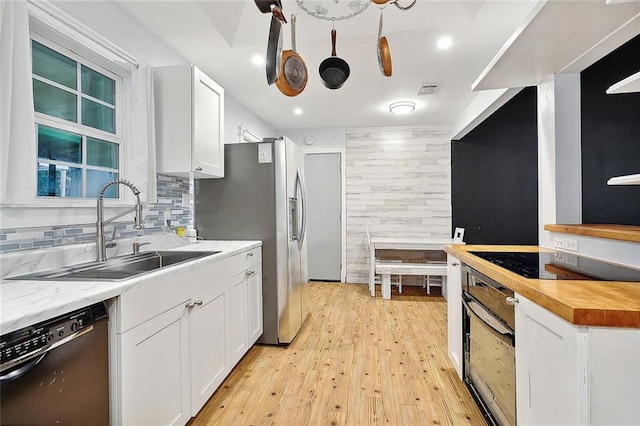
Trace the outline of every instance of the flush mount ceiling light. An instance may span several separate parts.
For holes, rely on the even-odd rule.
[[[452,45],[452,39],[449,37],[442,37],[437,41],[437,45],[438,49],[443,50],[449,49]]]
[[[301,108],[295,108],[293,111],[295,115],[301,115],[303,112]]]
[[[254,55],[252,58],[252,63],[255,65],[263,65],[265,62],[265,58],[259,55]]]
[[[397,102],[389,104],[389,112],[396,114],[407,114],[413,112],[415,109],[415,103],[411,101],[401,101]]]

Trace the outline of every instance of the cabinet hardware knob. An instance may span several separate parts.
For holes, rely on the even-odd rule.
[[[452,262],[451,265],[454,266],[458,266],[461,264],[458,262]]]
[[[202,300],[198,300],[193,303],[198,306],[199,306],[203,305],[203,301]]]
[[[195,305],[193,302],[189,302],[185,304],[185,307],[189,309],[193,309]]]
[[[517,298],[511,297],[506,297],[505,302],[509,305],[516,305],[514,304],[519,303],[519,300]]]
[[[255,274],[255,271],[251,270],[247,271],[246,270],[245,274],[247,277],[251,276]]]
[[[251,257],[255,254],[253,252],[249,252],[248,254],[247,252],[247,257]]]
[[[197,172],[201,172],[203,170],[202,167],[198,167],[194,170]]]

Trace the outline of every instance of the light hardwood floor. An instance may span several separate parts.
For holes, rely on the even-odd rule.
[[[311,314],[293,343],[286,347],[254,346],[239,363],[190,425],[357,425],[374,424],[397,425],[485,425],[484,421],[467,390],[461,382],[447,356],[446,300],[439,296],[426,296],[423,288],[406,286],[400,296],[394,286],[391,301],[369,296],[367,285],[313,283],[311,287]]]

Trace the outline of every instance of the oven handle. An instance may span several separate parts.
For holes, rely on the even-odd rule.
[[[514,332],[508,328],[504,325],[498,320],[487,310],[480,304],[473,300],[468,300],[465,298],[463,298],[463,304],[469,312],[473,313],[477,317],[491,328],[501,335],[505,336],[514,337]]]

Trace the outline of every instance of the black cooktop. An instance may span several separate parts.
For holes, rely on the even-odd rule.
[[[527,278],[540,279],[596,280],[613,281],[640,281],[640,269],[635,269],[563,252],[542,252],[538,253],[524,252],[490,252],[472,251],[470,253]]]

